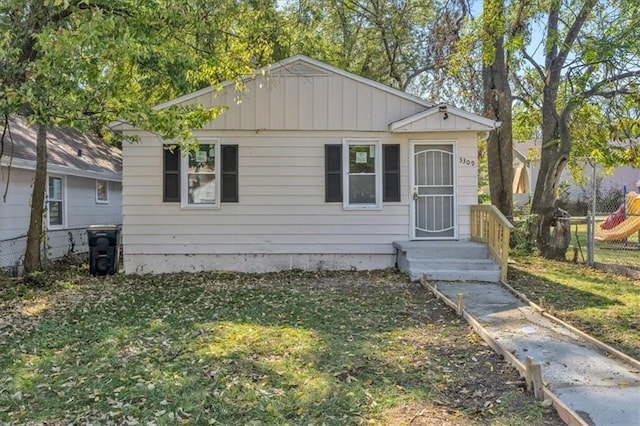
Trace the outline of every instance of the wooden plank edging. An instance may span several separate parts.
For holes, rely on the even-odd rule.
[[[518,358],[505,348],[494,338],[485,329],[473,316],[463,309],[462,317],[469,323],[474,330],[495,352],[503,356],[504,359],[517,369],[522,377],[526,377],[528,373],[525,366]],[[590,426],[574,410],[569,407],[556,395],[542,383],[542,394],[544,399],[550,399],[560,418],[569,426]],[[423,276],[420,283],[448,306],[456,312],[458,304],[451,301],[443,294],[437,290],[437,286],[433,286],[428,283],[426,276]]]
[[[553,321],[588,341],[600,349],[621,360],[630,364],[635,368],[640,369],[640,361],[614,348],[592,336],[582,331],[568,323],[556,317],[545,309],[529,300],[525,295],[521,293],[504,281],[499,282],[508,290],[522,301],[539,312],[543,316]]]

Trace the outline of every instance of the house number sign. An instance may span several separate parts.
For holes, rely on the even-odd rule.
[[[464,157],[459,157],[459,164],[467,166],[475,166],[476,162],[473,160],[468,159]]]

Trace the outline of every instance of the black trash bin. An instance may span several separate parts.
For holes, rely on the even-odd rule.
[[[117,272],[119,260],[119,227],[116,225],[90,225],[87,230],[89,249],[89,266],[90,274],[94,276],[99,275],[115,274]]]

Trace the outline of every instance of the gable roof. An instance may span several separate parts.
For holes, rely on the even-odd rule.
[[[120,150],[107,144],[99,138],[84,134],[77,130],[70,128],[47,128],[47,147],[48,155],[47,168],[49,172],[100,179],[120,181],[122,172],[122,158]],[[36,144],[37,134],[36,129],[28,125],[25,117],[15,116],[10,116],[9,121],[10,138],[8,132],[5,138],[3,154],[0,160],[1,165],[6,166],[10,164],[15,167],[35,170],[36,161]]]
[[[245,76],[242,80],[251,80],[254,76],[265,75],[274,75],[291,74],[311,76],[316,75],[322,75],[327,73],[340,75],[347,78],[376,88],[388,93],[419,104],[426,107],[431,107],[433,104],[425,100],[402,91],[372,80],[357,75],[306,56],[301,54],[297,54],[289,58],[277,62],[259,69],[251,76]],[[217,91],[231,85],[236,83],[233,81],[225,81],[218,88],[211,86],[155,106],[154,109],[163,109],[174,105],[178,105],[200,96]]]
[[[488,131],[499,127],[501,123],[463,110],[446,104],[440,104],[423,111],[390,124],[388,129],[392,132],[413,132],[418,131],[422,132],[433,131]]]

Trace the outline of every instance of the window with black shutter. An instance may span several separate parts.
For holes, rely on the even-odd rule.
[[[329,144],[325,146],[325,202],[342,202],[342,144]]]
[[[221,202],[239,202],[238,191],[238,145],[222,145],[222,173]]]
[[[325,146],[325,202],[343,202],[343,190],[342,186],[343,178],[342,144],[329,144]],[[397,202],[401,201],[400,176],[400,144],[384,144],[382,152],[383,156],[382,161],[383,177],[382,175],[383,189],[383,202]]]
[[[180,167],[181,159],[180,148],[174,147],[171,151],[168,146],[163,146],[164,153],[163,168],[163,202],[180,202],[181,200],[180,196],[181,192],[180,185]]]
[[[400,144],[385,144],[383,147],[383,168],[384,172],[383,177],[383,202],[397,202],[401,201],[400,186]]]

